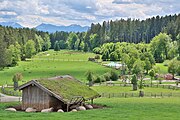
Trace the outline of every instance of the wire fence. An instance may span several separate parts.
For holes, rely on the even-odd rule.
[[[137,93],[127,92],[122,92],[120,93],[100,93],[101,97],[110,98],[125,98],[136,97],[140,97],[140,95],[137,91]],[[156,93],[148,92],[144,92],[143,98],[144,97],[148,97],[155,98],[162,97],[160,98],[167,97],[180,97],[180,93],[172,93],[174,92],[168,93],[162,93],[164,92]]]
[[[89,60],[81,59],[64,59],[50,58],[33,58],[32,61],[34,60],[45,61],[82,61],[80,62],[84,61],[88,61]]]
[[[144,84],[143,86],[145,87],[158,88],[170,89],[175,90],[180,90],[180,86],[174,85],[170,85],[166,84],[168,85],[162,84],[151,84],[153,85],[149,84]],[[104,86],[102,85],[107,86],[116,86],[127,87],[131,87],[134,85],[127,83],[128,84],[118,83],[97,83],[93,85],[98,86]]]

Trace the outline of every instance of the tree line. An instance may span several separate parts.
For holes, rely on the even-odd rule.
[[[2,69],[7,66],[14,66],[16,65],[18,61],[25,60],[26,58],[30,58],[34,55],[39,52],[48,50],[50,48],[51,44],[49,34],[44,32],[36,31],[35,29],[23,28],[18,28],[6,27],[0,26],[0,68]]]
[[[99,24],[96,24],[92,23],[91,26],[87,32],[81,32],[73,33],[71,32],[69,33],[61,31],[62,32],[57,32],[50,34],[50,37],[52,45],[51,48],[55,48],[55,46],[59,49],[71,49],[76,50],[91,51],[96,47],[102,46],[105,43],[113,42],[114,43],[118,42],[139,43],[143,42],[144,43],[150,43],[152,39],[160,33],[165,33],[170,36],[170,37],[173,41],[176,40],[177,35],[180,33],[180,14],[176,15],[170,15],[162,17],[158,16],[146,19],[147,20],[131,19],[130,18],[126,20],[122,19],[113,21],[104,21],[102,25],[98,23]]]
[[[46,32],[38,31],[34,29],[24,28],[18,28],[20,29],[9,27],[4,27],[0,26],[0,56],[1,54],[0,63],[0,67],[2,68],[6,66],[13,66],[17,64],[17,61],[32,57],[35,54],[41,51],[45,51],[50,48],[56,50],[54,51],[58,51],[61,49],[67,49],[85,51],[83,52],[92,51],[97,51],[97,49],[100,49],[108,43],[112,44],[113,43],[119,44],[125,42],[134,44],[143,43],[151,43],[144,46],[150,46],[151,52],[156,62],[162,62],[166,59],[171,59],[175,57],[178,50],[178,54],[180,53],[180,49],[178,40],[180,35],[179,36],[180,31],[179,27],[180,23],[180,14],[176,15],[171,15],[163,17],[158,16],[146,19],[146,20],[133,19],[129,19],[125,20],[123,19],[112,21],[104,21],[102,25],[98,24],[92,24],[87,32],[76,32],[78,33],[70,32],[64,32],[64,31],[52,33],[50,34]],[[106,49],[103,54],[103,60],[116,60],[120,59],[120,56],[117,56],[115,51],[111,50],[107,51]],[[167,35],[160,35],[160,37],[155,37],[160,33]]]

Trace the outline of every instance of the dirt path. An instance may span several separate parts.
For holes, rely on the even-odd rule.
[[[22,98],[21,97],[11,96],[10,96],[0,93],[0,102],[14,102],[21,101]]]

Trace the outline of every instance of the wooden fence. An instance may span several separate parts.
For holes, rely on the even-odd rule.
[[[124,92],[120,93],[101,93],[101,97],[110,98],[126,98],[135,97],[139,97],[139,93]],[[144,92],[144,97],[150,97],[154,98],[155,96],[155,98],[158,97],[180,97],[180,93],[164,93],[162,92],[158,93]]]
[[[170,85],[166,84],[168,85],[160,84],[154,84],[152,85],[148,84],[144,84],[144,87],[160,88],[168,89],[179,90],[180,90],[180,86],[176,86]],[[128,84],[118,83],[97,83],[93,85],[99,86],[103,85],[108,86],[117,86],[128,87],[132,87],[132,84],[126,83]]]
[[[33,58],[32,61],[36,60],[43,61],[82,61],[80,62],[84,61],[88,61],[89,60],[81,59],[64,59],[50,58]]]

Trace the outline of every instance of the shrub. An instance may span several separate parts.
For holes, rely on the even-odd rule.
[[[105,81],[110,81],[110,76],[111,76],[109,72],[105,73],[103,76]]]
[[[177,59],[178,60],[180,61],[180,56],[178,56]]]
[[[97,47],[93,49],[93,52],[97,54],[101,54],[101,48],[99,47]]]
[[[101,56],[97,55],[93,58],[98,59],[100,59],[100,57]]]
[[[94,83],[101,83],[101,77],[99,76],[97,76],[94,81]]]
[[[113,81],[117,81],[119,77],[117,73],[116,72],[112,70],[110,73],[110,79]]]
[[[177,69],[177,74],[180,75],[180,64]]]

